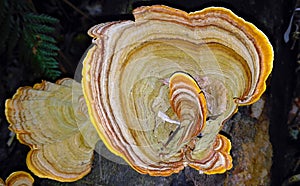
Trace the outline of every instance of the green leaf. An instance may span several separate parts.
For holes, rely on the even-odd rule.
[[[38,37],[43,41],[51,42],[52,43],[56,43],[56,40],[52,37],[44,34],[40,34],[36,36]]]
[[[49,51],[51,52],[43,50],[42,50],[37,51],[41,54],[39,55],[42,55],[46,57],[53,57],[58,55],[58,53],[54,51]]]
[[[46,77],[53,79],[60,75],[59,67],[59,63],[54,57],[58,55],[59,48],[57,47],[56,42],[52,35],[55,31],[54,25],[58,23],[59,20],[48,15],[35,13],[33,1],[21,0],[0,0],[0,31],[1,35],[0,44],[0,53],[6,53],[7,59],[8,59],[12,56],[17,54],[20,62],[31,64],[34,69],[42,71]]]
[[[29,23],[25,25],[25,29],[26,29],[30,31],[34,34],[35,33],[51,33],[55,31],[56,30],[52,27],[42,24]]]
[[[42,50],[50,52],[53,51],[57,51],[60,49],[54,44],[45,42],[41,42],[40,44],[39,42],[38,48]]]
[[[32,13],[28,13],[24,15],[24,20],[25,22],[34,23],[38,23],[51,24],[55,24],[59,22],[59,20],[53,17],[43,14],[37,14],[30,12]]]

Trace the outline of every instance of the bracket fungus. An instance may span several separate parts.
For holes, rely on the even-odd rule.
[[[84,60],[82,75],[82,85],[91,121],[95,127],[101,139],[110,151],[121,157],[138,172],[155,176],[167,176],[180,171],[187,165],[207,174],[223,173],[232,167],[232,159],[229,153],[231,146],[230,141],[224,136],[219,133],[224,123],[236,112],[239,105],[247,105],[257,101],[266,88],[265,82],[272,69],[273,53],[272,47],[265,35],[252,24],[237,16],[228,9],[217,7],[211,7],[196,12],[190,13],[160,5],[137,7],[133,12],[136,21],[119,21],[100,24],[91,28],[88,33],[93,39],[93,45],[87,54]]]
[[[88,118],[87,111],[81,89],[80,84],[71,79],[65,78],[56,82],[56,84],[45,81],[41,83],[36,84],[32,87],[23,87],[19,88],[13,98],[6,101],[6,107],[5,114],[10,124],[9,128],[16,133],[18,140],[22,143],[28,145],[31,149],[27,156],[26,162],[29,169],[36,175],[43,178],[48,178],[65,182],[78,180],[90,172],[95,145],[99,138]],[[85,140],[81,133],[89,134],[89,140]]]
[[[232,168],[232,159],[230,155],[231,144],[228,138],[219,134],[224,124],[237,110],[238,106],[251,104],[258,100],[266,88],[265,82],[272,69],[273,53],[272,47],[265,35],[251,23],[247,22],[227,9],[219,7],[210,7],[197,12],[189,13],[161,5],[137,7],[133,12],[136,21],[118,21],[100,24],[91,28],[88,33],[94,40],[85,57],[83,63],[81,86],[69,79],[60,80],[55,84],[44,81],[32,87],[19,88],[14,97],[6,101],[6,114],[12,130],[16,132],[19,140],[32,148],[27,158],[28,167],[37,175],[62,181],[73,181],[80,178],[89,172],[94,148],[99,136],[110,151],[124,159],[131,167],[140,173],[155,176],[167,176],[180,171],[186,166],[195,167],[200,173],[211,174],[222,173]],[[82,139],[86,136],[91,139],[89,144]]]
[[[0,177],[0,186],[32,186],[34,182],[34,180],[32,176],[28,173],[23,171],[18,171],[11,173],[7,178],[4,184],[4,182]]]

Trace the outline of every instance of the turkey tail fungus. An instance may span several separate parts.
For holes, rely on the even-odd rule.
[[[84,58],[81,85],[70,79],[62,79],[55,84],[44,81],[32,87],[24,87],[19,89],[12,99],[6,101],[6,116],[10,124],[10,129],[17,133],[18,140],[32,148],[26,159],[28,167],[36,175],[61,181],[74,181],[81,178],[90,171],[94,147],[99,137],[110,151],[123,159],[137,172],[154,176],[168,176],[189,166],[205,174],[223,173],[232,168],[231,143],[228,138],[220,134],[224,124],[237,110],[239,106],[252,104],[260,98],[266,88],[265,82],[272,70],[273,50],[268,38],[255,26],[239,17],[226,8],[212,7],[190,13],[162,5],[137,7],[133,12],[135,20],[102,23],[91,28],[88,33],[93,39],[93,43]],[[91,143],[87,143],[83,140],[85,136],[92,138]]]
[[[219,133],[224,123],[236,112],[239,105],[248,105],[258,100],[266,88],[265,82],[272,69],[273,55],[272,47],[265,35],[251,23],[247,22],[227,9],[219,7],[212,7],[190,13],[160,5],[139,7],[133,11],[135,21],[121,21],[105,23],[94,26],[88,32],[93,39],[93,46],[88,52],[84,60],[82,75],[82,85],[91,121],[95,127],[101,139],[110,151],[121,157],[138,172],[155,176],[168,176],[181,170],[186,166],[191,166],[200,172],[209,174],[222,173],[232,167],[232,159],[229,153],[231,146],[230,141]],[[173,88],[174,83],[168,81],[174,73],[182,72],[187,75],[177,74],[176,83],[180,89],[175,91],[171,90],[171,99],[168,92]],[[182,120],[181,111],[188,119]],[[178,109],[176,103],[176,99],[181,101]],[[195,95],[195,90],[200,91],[199,95]],[[196,133],[202,133],[199,139]]]

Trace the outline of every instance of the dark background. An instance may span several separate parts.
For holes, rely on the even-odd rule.
[[[33,0],[32,3],[35,7],[36,13],[41,13],[49,15],[58,19],[60,24],[55,25],[55,31],[54,36],[57,41],[57,45],[60,49],[59,54],[56,58],[59,63],[59,69],[62,73],[60,77],[73,77],[78,62],[84,52],[91,43],[91,39],[86,33],[91,26],[103,22],[118,20],[133,19],[131,12],[134,8],[143,5],[162,4],[181,9],[188,12],[200,10],[209,6],[222,6],[230,9],[239,16],[252,23],[264,32],[270,40],[274,48],[274,66],[272,74],[268,81],[268,85],[266,95],[269,99],[270,109],[269,115],[270,119],[270,138],[273,148],[273,163],[270,176],[272,185],[281,185],[285,180],[294,175],[300,173],[299,166],[295,168],[295,164],[290,162],[299,162],[300,153],[299,144],[299,139],[291,139],[287,122],[293,99],[300,96],[299,75],[295,72],[298,66],[297,62],[298,46],[298,41],[291,51],[292,41],[286,44],[283,40],[283,35],[287,28],[292,14],[296,5],[296,0],[289,1],[283,0],[211,0],[145,1],[123,0],[109,0],[87,1],[71,0],[67,1],[63,0],[55,0],[41,1]],[[12,58],[8,59],[5,52],[0,54],[1,59],[0,74],[0,178],[5,179],[11,172],[19,170],[27,170],[25,162],[26,156],[29,148],[21,144],[15,139],[10,146],[6,144],[9,138],[10,131],[7,129],[8,125],[4,115],[4,100],[12,97],[18,87],[23,86],[32,85],[41,81],[41,79],[51,80],[43,74],[35,71],[31,64],[25,64],[17,58]],[[184,178],[179,178],[177,183],[172,182],[173,185],[193,185],[184,181]],[[36,185],[44,185],[39,178],[35,177]],[[56,185],[56,182],[51,182],[47,185]],[[295,31],[295,26],[293,26],[291,31]],[[3,37],[0,31],[0,39]]]

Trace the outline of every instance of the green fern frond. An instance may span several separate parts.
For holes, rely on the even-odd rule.
[[[58,55],[58,53],[56,52],[51,52],[42,50],[38,51],[41,53],[39,54],[47,57],[54,57]]]
[[[56,52],[60,49],[55,45],[53,44],[48,42],[40,41],[40,43],[38,45],[38,49],[39,49],[45,52]]]
[[[54,62],[56,62],[56,60],[52,57],[46,57],[48,58],[44,59],[45,64],[49,65],[49,67],[58,67],[58,64]]]
[[[0,0],[0,32],[1,36],[0,43],[0,54],[4,54],[10,56],[16,55],[16,51],[19,51],[19,61],[28,62],[38,67],[46,77],[53,79],[57,78],[60,74],[58,62],[55,58],[58,54],[59,49],[56,44],[56,40],[51,36],[55,31],[54,25],[60,21],[53,17],[43,14],[38,14],[34,12],[34,8],[32,1],[22,0]]]
[[[38,35],[36,36],[38,37],[42,40],[47,42],[56,43],[56,41],[53,37],[43,34]]]
[[[39,15],[32,13],[27,13],[26,15],[25,13],[24,20],[26,22],[32,23],[36,23],[43,24],[41,23],[48,24],[55,24],[59,22],[59,20],[53,17],[43,14],[39,14]]]
[[[56,30],[54,28],[46,25],[40,24],[34,24],[30,23],[32,24],[27,24],[25,25],[25,29],[26,29],[32,32],[33,33],[52,33]]]
[[[46,76],[51,77],[59,77],[61,74],[61,72],[53,69],[49,69],[49,70],[45,72]]]
[[[27,31],[31,32],[31,35],[27,37],[28,44],[31,48],[36,60],[44,74],[49,77],[53,79],[60,75],[60,72],[57,70],[59,66],[57,61],[53,57],[58,55],[58,51],[59,49],[56,45],[55,39],[47,34],[53,33],[55,29],[51,26],[47,25],[58,23],[58,20],[49,16],[43,15],[37,15],[32,13],[28,13],[24,19],[27,23],[25,27]]]

